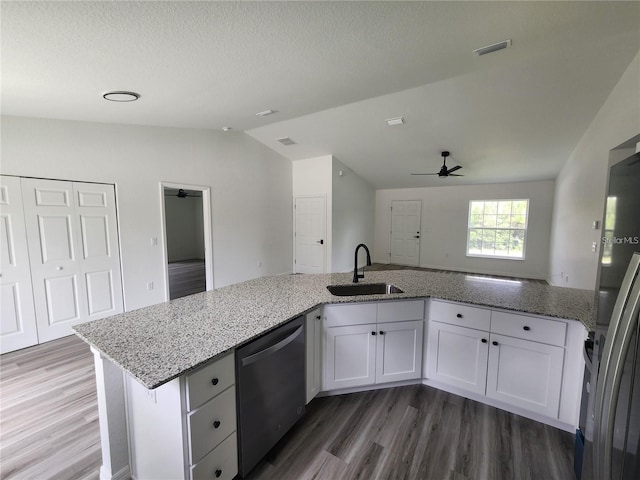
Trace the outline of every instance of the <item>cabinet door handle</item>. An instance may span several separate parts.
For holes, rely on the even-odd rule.
[[[482,339],[481,340],[482,343],[487,343],[487,339],[484,338]]]
[[[221,423],[219,420],[217,420],[213,422],[213,427],[216,429],[220,427]]]
[[[495,347],[496,345],[497,347],[498,343],[497,341],[493,341],[492,343]]]
[[[528,326],[524,326],[523,329],[525,331],[530,331],[530,327]]]
[[[463,316],[463,315],[459,313],[455,316],[458,318],[462,318]]]
[[[217,384],[218,386],[219,380],[218,378],[217,378],[213,378],[211,381],[212,385],[216,386]]]
[[[218,478],[222,475],[222,471],[221,469],[217,469],[216,471],[215,469],[215,477]]]
[[[375,331],[372,331],[371,334],[372,335],[374,336],[377,335]]]
[[[320,320],[321,318],[320,314],[319,316],[318,314],[316,317],[317,320]]]
[[[385,332],[381,330],[380,332],[379,330],[379,334],[381,335],[384,335],[385,333]]]

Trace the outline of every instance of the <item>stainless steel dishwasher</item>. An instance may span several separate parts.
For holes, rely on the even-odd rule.
[[[296,422],[305,412],[305,337],[303,316],[302,315],[236,350],[239,465],[239,475],[245,477],[250,471]]]

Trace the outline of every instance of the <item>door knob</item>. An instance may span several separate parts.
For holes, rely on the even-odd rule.
[[[414,236],[414,238],[419,239],[420,237],[421,236],[418,235]]]
[[[324,244],[324,240],[322,239],[320,240],[319,240],[316,242],[322,245]]]
[[[61,266],[59,266],[57,267],[56,268],[57,271],[62,271],[63,269],[63,267]]]

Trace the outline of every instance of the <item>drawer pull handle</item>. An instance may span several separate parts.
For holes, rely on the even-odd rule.
[[[219,379],[217,378],[213,378],[211,381],[211,382],[214,386],[218,385],[219,381]]]
[[[216,429],[220,427],[221,423],[219,420],[217,420],[213,422],[213,427]]]
[[[528,326],[524,326],[523,329],[525,331],[530,331],[530,327]]]
[[[463,316],[463,315],[459,313],[455,316],[458,318],[462,318]]]
[[[222,471],[221,469],[217,469],[215,472],[215,477],[218,478],[222,475]]]
[[[487,339],[484,338],[482,339],[481,340],[482,343],[487,343]]]
[[[497,347],[498,343],[497,341],[493,341],[492,343],[495,347],[496,345]]]

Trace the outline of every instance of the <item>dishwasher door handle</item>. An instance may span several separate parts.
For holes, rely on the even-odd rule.
[[[301,324],[293,333],[277,343],[249,356],[242,358],[241,363],[242,367],[249,365],[280,350],[296,339],[303,331],[303,327]]]

